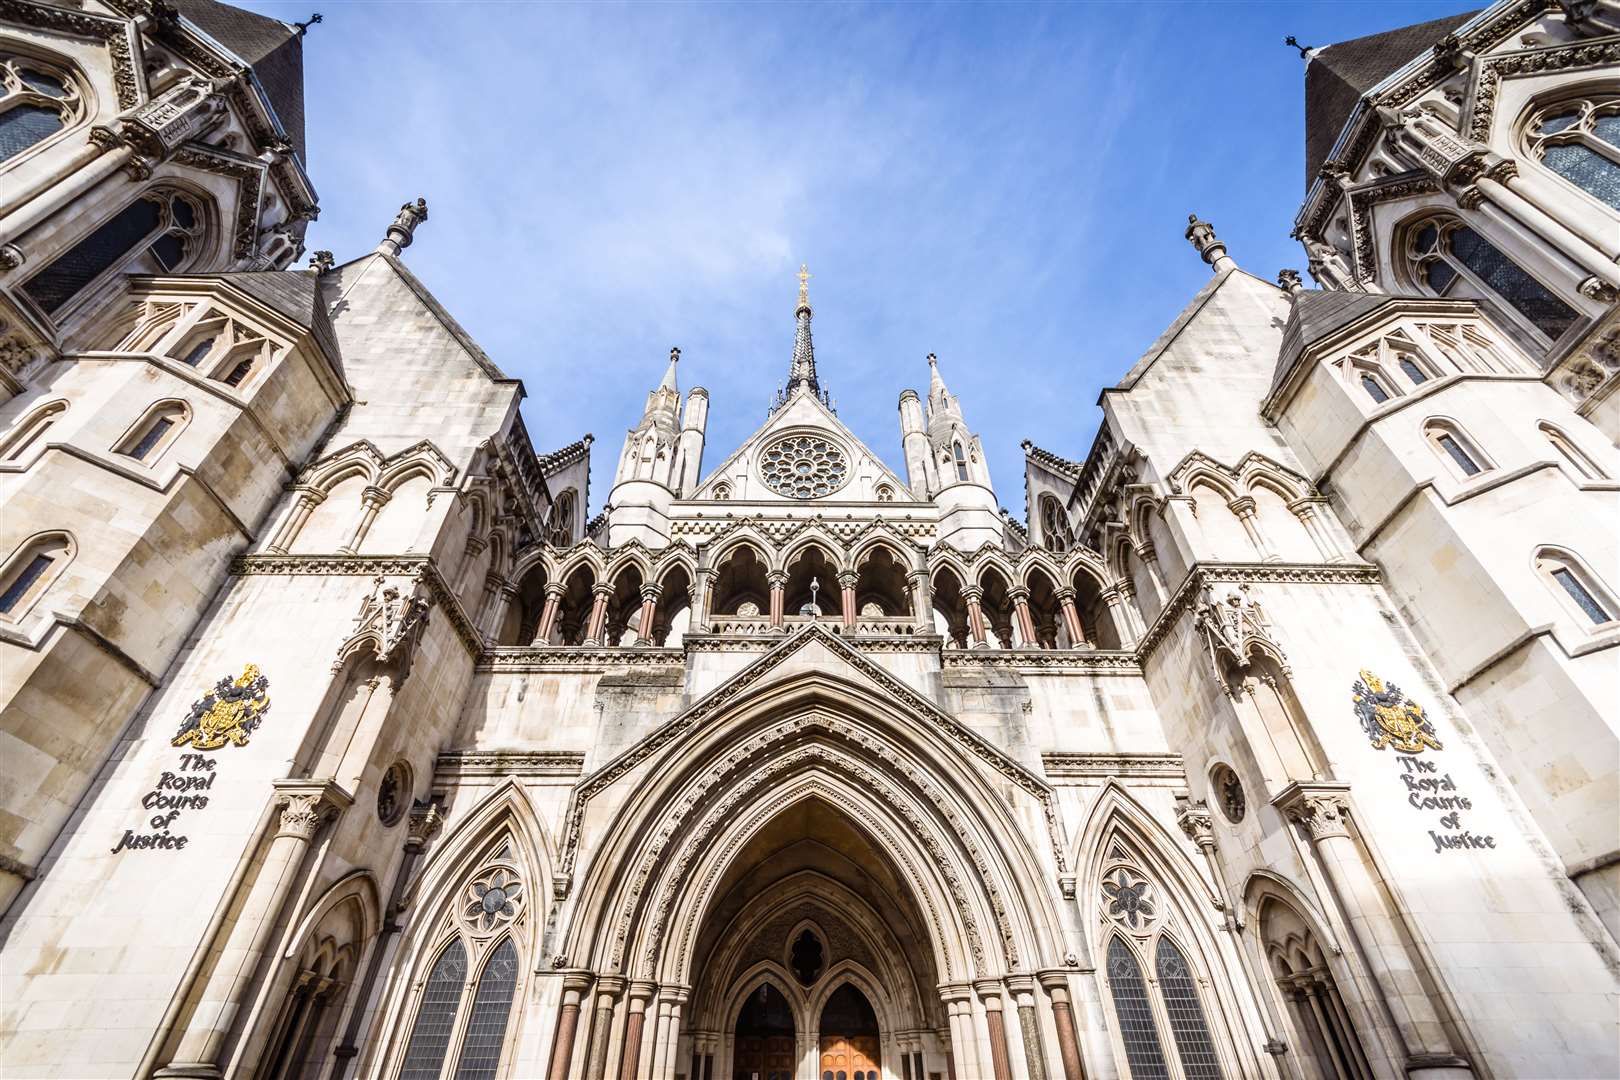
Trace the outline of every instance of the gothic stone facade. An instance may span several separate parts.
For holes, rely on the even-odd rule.
[[[1295,226],[1319,290],[1241,270],[1206,221],[1186,229],[1211,278],[1102,402],[1099,430],[1069,458],[1026,444],[1025,524],[1000,507],[979,441],[931,355],[926,394],[901,394],[899,472],[837,419],[820,378],[802,276],[787,384],[755,435],[705,472],[706,391],[680,389],[678,351],[621,445],[602,516],[586,522],[592,439],[537,453],[519,413],[523,389],[480,350],[401,260],[429,211],[407,202],[374,252],[292,268],[317,203],[302,163],[301,27],[202,0],[0,0],[0,910],[0,1070],[17,1077],[1038,1080],[1615,1076],[1620,917],[1619,716],[1620,14],[1611,0],[1527,0],[1306,52],[1308,190]]]

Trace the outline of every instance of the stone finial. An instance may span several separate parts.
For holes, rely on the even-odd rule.
[[[291,25],[295,28],[295,36],[302,39],[306,34],[310,27],[324,22],[323,16],[319,13],[313,13],[308,20],[301,22],[295,22]]]
[[[1304,289],[1300,273],[1294,269],[1286,268],[1279,271],[1277,277],[1278,285],[1292,296],[1298,296]]]
[[[1184,235],[1216,274],[1236,267],[1235,262],[1227,254],[1226,245],[1218,239],[1212,224],[1199,219],[1196,214],[1189,214],[1188,219],[1189,223]]]
[[[330,272],[335,264],[335,258],[332,252],[328,250],[318,250],[312,253],[309,262],[309,269],[318,277]]]
[[[1285,45],[1295,48],[1299,51],[1301,59],[1309,60],[1315,52],[1314,47],[1301,44],[1295,36],[1290,35],[1285,40]]]
[[[375,250],[379,253],[397,256],[412,243],[415,229],[428,219],[428,209],[425,199],[419,197],[415,203],[407,203],[402,206],[395,220],[388,228],[384,239]]]

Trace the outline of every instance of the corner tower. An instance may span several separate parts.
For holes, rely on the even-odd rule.
[[[933,498],[940,508],[940,538],[962,550],[973,550],[985,543],[1000,543],[1004,531],[980,438],[967,427],[958,398],[949,392],[939,371],[937,356],[928,354],[930,380],[926,406],[912,389],[902,393],[899,404],[903,445],[909,484],[915,496]]]
[[[611,542],[616,545],[636,539],[651,547],[663,546],[669,539],[668,521],[670,504],[676,497],[683,473],[682,452],[693,440],[682,433],[680,418],[681,398],[676,381],[680,350],[672,347],[667,368],[659,384],[649,393],[640,423],[627,433],[608,503]],[[688,407],[688,425],[697,422],[695,452],[701,454],[702,425],[706,419],[706,393],[698,410]]]

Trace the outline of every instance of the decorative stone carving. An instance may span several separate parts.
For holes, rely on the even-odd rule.
[[[415,580],[400,584],[391,582],[384,575],[374,577],[374,590],[364,599],[353,630],[340,649],[332,670],[337,671],[352,652],[363,643],[370,644],[382,665],[399,665],[401,680],[407,674],[415,643],[426,624],[432,600],[418,592],[420,582]]]
[[[326,815],[322,795],[317,792],[305,793],[287,793],[283,797],[277,835],[291,836],[307,841],[312,839]]]
[[[221,92],[230,83],[228,79],[191,78],[182,81],[146,103],[120,122],[120,132],[126,140],[154,159],[162,160],[183,144],[196,138],[225,119],[227,107]]]
[[[824,497],[841,489],[848,481],[850,475],[846,454],[833,440],[817,435],[789,435],[771,444],[761,453],[759,466],[761,478],[770,489],[782,495],[801,500]]]
[[[1303,827],[1314,842],[1331,837],[1348,835],[1347,816],[1349,812],[1348,785],[1304,784],[1295,783],[1284,789],[1274,801],[1290,821]]]
[[[1249,667],[1251,655],[1258,649],[1269,652],[1287,669],[1284,654],[1258,601],[1250,597],[1248,583],[1227,589],[1218,599],[1213,586],[1206,584],[1201,592],[1194,623],[1210,653],[1213,670],[1229,694],[1233,691],[1224,669],[1228,666],[1240,671]]]
[[[492,934],[514,921],[522,910],[526,899],[526,889],[515,867],[502,862],[486,867],[475,876],[465,891],[460,914],[462,920],[471,932],[483,936]]]

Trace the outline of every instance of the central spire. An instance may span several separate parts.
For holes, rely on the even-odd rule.
[[[799,284],[798,302],[796,309],[796,330],[793,357],[786,392],[790,397],[800,385],[805,386],[813,393],[820,390],[816,373],[811,328],[812,310],[808,296],[808,282],[810,275],[806,265],[802,264],[798,274]]]

